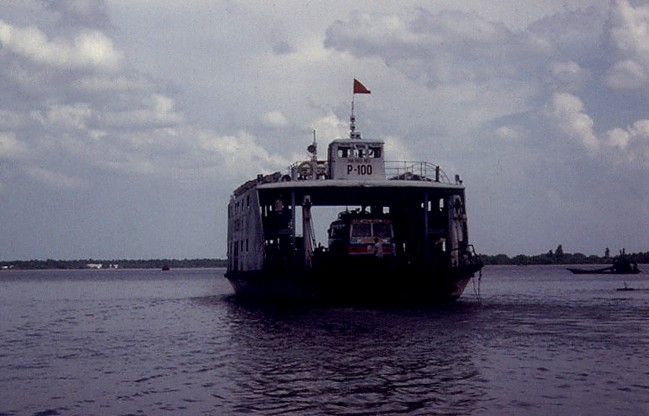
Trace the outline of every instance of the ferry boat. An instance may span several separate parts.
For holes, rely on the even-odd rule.
[[[352,100],[349,138],[334,139],[328,146],[326,160],[318,159],[316,137],[308,147],[310,158],[293,163],[285,173],[261,174],[235,189],[228,205],[227,264],[226,276],[238,297],[285,301],[364,303],[425,303],[453,301],[461,296],[471,278],[482,269],[482,263],[469,242],[464,185],[457,174],[452,182],[439,166],[426,162],[386,161],[383,140],[364,139],[356,129]],[[325,239],[316,239],[315,225],[329,224]]]

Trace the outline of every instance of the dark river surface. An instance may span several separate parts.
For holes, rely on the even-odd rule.
[[[558,266],[486,266],[480,286],[470,283],[462,299],[450,306],[383,309],[340,307],[286,307],[256,306],[237,303],[221,269],[168,270],[0,271],[0,415],[280,415],[398,415],[649,415],[649,266],[641,266],[646,271],[636,276],[576,276]],[[635,291],[616,291],[625,283]]]

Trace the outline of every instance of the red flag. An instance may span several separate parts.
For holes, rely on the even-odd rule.
[[[353,93],[356,94],[369,94],[372,92],[366,88],[362,83],[355,79],[354,80],[353,89]]]

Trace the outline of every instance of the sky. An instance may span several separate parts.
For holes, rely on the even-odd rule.
[[[460,173],[466,186],[470,239],[480,254],[544,254],[561,244],[565,252],[603,255],[605,251],[649,252],[649,4],[642,0],[547,0],[491,1],[477,0],[329,1],[9,0],[0,2],[0,260],[56,259],[225,258],[226,209],[232,189],[261,172],[270,174],[306,157],[314,129],[320,144],[347,135],[353,78],[359,79],[373,93],[355,97],[357,126],[365,138],[385,139],[387,160],[427,160],[440,165],[449,176]]]

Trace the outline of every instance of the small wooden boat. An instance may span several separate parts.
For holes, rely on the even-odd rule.
[[[630,261],[626,256],[622,255],[615,259],[613,265],[607,267],[594,269],[566,268],[574,274],[637,274],[641,272],[636,263]]]

